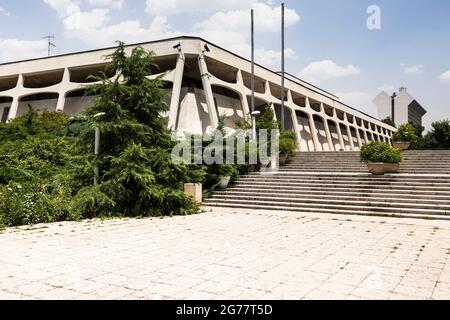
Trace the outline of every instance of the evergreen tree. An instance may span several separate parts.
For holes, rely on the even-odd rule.
[[[177,165],[172,162],[171,152],[176,143],[172,139],[172,132],[167,129],[168,120],[163,115],[169,110],[165,100],[167,94],[163,87],[162,75],[154,79],[148,79],[155,67],[153,60],[154,54],[138,46],[127,56],[125,44],[119,43],[117,50],[110,56],[111,62],[109,67],[116,71],[116,77],[110,80],[105,73],[95,78],[99,82],[88,89],[86,93],[98,95],[93,106],[84,113],[92,127],[99,127],[101,132],[101,155],[98,161],[100,172],[100,184],[83,190],[78,194],[80,205],[83,211],[92,210],[93,214],[108,213],[117,213],[132,216],[183,214],[197,210],[195,205],[183,192],[183,182],[189,182],[190,176],[189,168],[184,165]],[[88,149],[93,150],[93,130],[83,136],[82,143]],[[94,117],[100,113],[105,113],[100,117]]]

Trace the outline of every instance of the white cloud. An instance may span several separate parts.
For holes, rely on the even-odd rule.
[[[32,41],[13,39],[0,39],[0,61],[4,62],[21,60],[31,58],[46,56],[47,52],[47,43],[43,40],[36,41]]]
[[[376,115],[376,109],[372,101],[373,97],[366,92],[341,92],[336,94],[343,103],[347,104],[352,107],[371,115]]]
[[[245,9],[225,11],[220,11],[213,14],[208,18],[195,24],[193,34],[199,36],[228,49],[248,59],[251,51],[250,42],[250,15],[249,8]],[[280,32],[281,26],[281,7],[261,2],[254,2],[253,7],[255,11],[255,25],[257,32]],[[281,57],[281,51],[271,50],[260,47],[255,49],[255,58],[256,62],[269,67],[278,67]],[[286,8],[286,27],[288,28],[297,24],[300,20],[299,14],[293,9]],[[285,52],[287,59],[296,59],[295,51],[288,47]]]
[[[395,91],[395,86],[391,84],[385,84],[381,86],[376,90],[379,92],[380,92],[384,91],[388,93],[388,94]]]
[[[10,16],[10,12],[9,12],[4,8],[0,6],[0,15],[9,16]]]
[[[117,9],[121,9],[123,5],[124,1],[125,0],[88,0],[89,4],[99,7],[109,7]]]
[[[439,76],[439,80],[442,82],[450,82],[450,70],[447,71],[443,73]]]
[[[340,66],[331,60],[324,60],[320,61],[314,62],[305,67],[300,73],[300,77],[308,81],[312,82],[319,83],[324,80],[334,78],[339,78],[358,75],[362,72],[353,65]]]
[[[407,66],[403,65],[404,69],[404,73],[408,75],[416,75],[423,74],[424,70],[424,65],[418,64],[419,65]]]
[[[249,10],[231,10],[233,11],[222,12],[218,12],[214,14],[207,19],[194,25],[194,29],[213,30],[236,30],[234,31],[250,30],[250,14]],[[254,4],[255,16],[255,29],[259,32],[280,32],[281,26],[281,6],[273,7],[267,4],[258,2]],[[294,9],[285,8],[285,22],[287,28],[297,24],[300,20],[300,17]]]
[[[210,13],[216,11],[232,10],[247,9],[251,8],[253,4],[257,2],[257,0],[210,0],[206,1],[192,0],[146,0],[146,11],[150,14],[156,16],[164,15],[165,16],[187,13]]]

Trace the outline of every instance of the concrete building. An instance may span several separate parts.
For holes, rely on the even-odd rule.
[[[165,87],[171,92],[170,101],[169,123],[171,128],[181,132],[200,134],[217,126],[219,116],[224,115],[228,117],[226,124],[228,128],[235,128],[235,121],[249,117],[251,90],[251,62],[200,38],[190,37],[179,37],[169,39],[132,45],[128,46],[127,51],[139,45],[156,53],[155,62],[158,66],[149,77],[164,75]],[[296,134],[301,151],[357,151],[364,143],[375,140],[390,142],[395,128],[388,125],[341,102],[337,96],[290,75],[286,75],[285,94],[285,118],[281,120],[281,78],[279,74],[257,64],[255,70],[256,110],[262,110],[268,105],[272,105],[279,121],[284,121],[286,129],[293,130]],[[95,97],[85,96],[85,87],[91,83],[87,76],[105,71],[107,63],[105,56],[113,52],[115,48],[103,49],[10,63],[0,64],[0,114],[2,121],[11,120],[25,113],[29,104],[40,110],[44,109],[61,111],[74,116],[90,104]],[[111,79],[116,75],[110,74]]]
[[[412,123],[422,126],[423,118],[427,111],[408,93],[407,88],[403,87],[399,89],[399,93],[394,93],[390,95],[383,91],[373,100],[378,109],[379,117],[382,120],[390,117],[398,127],[403,124]]]

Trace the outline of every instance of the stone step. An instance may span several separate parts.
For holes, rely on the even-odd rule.
[[[318,184],[323,185],[323,184],[346,185],[346,184],[353,185],[365,185],[371,186],[373,185],[384,186],[388,185],[391,186],[402,185],[400,186],[422,187],[450,187],[450,181],[437,180],[435,181],[429,181],[425,180],[424,182],[415,180],[409,180],[405,179],[405,181],[397,180],[384,180],[356,179],[352,180],[343,178],[341,179],[325,179],[327,178],[319,179],[305,179],[301,180],[295,177],[281,177],[262,176],[258,177],[244,177],[239,180],[240,183],[247,182],[245,183],[254,182],[277,183],[291,183],[304,184],[306,183],[310,185],[313,184]]]
[[[226,201],[230,199],[233,200],[264,201],[286,202],[292,204],[336,205],[357,206],[367,206],[405,208],[418,209],[441,210],[448,211],[450,216],[450,203],[446,201],[444,202],[422,203],[409,203],[402,199],[398,199],[399,201],[395,202],[377,201],[373,199],[358,200],[343,198],[332,198],[327,196],[326,199],[322,198],[317,198],[303,197],[300,195],[296,195],[292,196],[283,194],[283,195],[270,196],[264,195],[256,195],[256,194],[249,196],[234,195],[233,198],[223,194],[217,193],[210,198],[212,200],[218,200],[218,199]]]
[[[404,199],[409,202],[434,201],[434,200],[441,201],[448,201],[450,204],[450,192],[439,194],[434,193],[426,194],[420,194],[418,191],[417,194],[396,192],[397,193],[366,191],[360,191],[358,192],[351,189],[347,192],[339,191],[327,191],[327,197],[337,198],[346,197],[358,197],[359,199],[368,198],[375,199],[373,198],[386,199]],[[247,188],[230,188],[225,191],[218,192],[218,194],[222,194],[231,195],[235,194],[246,195],[263,194],[274,195],[281,194],[289,196],[294,195],[294,196],[321,197],[324,195],[323,190],[301,190],[303,191],[286,189],[260,188],[251,189]]]
[[[381,190],[379,189],[392,190],[419,190],[417,191],[426,190],[448,192],[450,191],[450,187],[437,187],[435,186],[423,188],[419,187],[413,187],[405,185],[372,185],[368,184],[364,185],[360,184],[331,184],[320,184],[320,186],[325,192],[329,188],[341,189],[342,188],[346,189],[351,188],[364,188],[369,190],[374,189]],[[287,188],[287,187],[291,188],[298,187],[311,187],[311,185],[307,183],[283,183],[283,186]],[[245,183],[241,182],[237,185],[242,186],[249,186],[256,185],[257,182],[251,183],[253,182],[249,182]],[[267,183],[259,182],[259,185],[266,186],[271,185]]]
[[[211,205],[222,206],[226,204],[241,205],[258,205],[273,209],[285,208],[289,207],[297,209],[301,209],[305,207],[317,210],[319,209],[338,210],[342,210],[351,211],[349,210],[362,211],[393,213],[419,214],[440,215],[450,215],[450,211],[446,210],[431,208],[424,208],[396,207],[397,203],[392,203],[391,206],[375,206],[375,204],[362,204],[358,205],[342,204],[314,203],[297,203],[290,201],[269,200],[269,201],[243,199],[245,200],[231,199],[207,199],[203,202],[207,205]]]
[[[245,204],[241,204],[222,203],[218,204],[205,204],[208,206],[214,207],[218,207],[237,208],[242,209],[261,210],[288,211],[300,213],[332,214],[343,215],[368,216],[386,217],[403,218],[415,218],[431,220],[450,220],[450,217],[444,215],[426,214],[409,213],[379,212],[367,210],[356,210],[352,209],[348,210],[342,209],[339,210],[335,209],[328,209],[314,208],[304,207],[300,208],[286,207],[280,206],[276,208],[265,206],[264,204],[260,205],[250,204],[252,205]]]
[[[414,204],[419,206],[423,204],[428,205],[437,205],[450,207],[450,194],[446,197],[420,197],[422,198],[414,197],[408,197],[404,195],[388,196],[378,196],[371,194],[352,194],[348,193],[343,195],[327,194],[326,199],[328,200],[345,201],[370,202],[390,203],[390,202]],[[212,199],[222,199],[231,198],[235,199],[242,198],[247,198],[254,199],[254,197],[268,197],[281,196],[286,199],[308,199],[320,201],[323,201],[324,197],[323,194],[293,193],[285,192],[281,193],[271,192],[253,192],[229,190],[230,191],[215,193]]]

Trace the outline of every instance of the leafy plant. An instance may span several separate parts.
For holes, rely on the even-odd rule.
[[[400,163],[402,160],[401,150],[397,148],[393,148],[393,147],[386,143],[378,142],[371,142],[371,143],[363,145],[360,153],[362,162],[363,161],[378,163]]]
[[[394,121],[393,121],[391,117],[388,117],[384,119],[383,118],[382,122],[389,125],[393,127],[396,127],[396,125]]]
[[[399,127],[397,132],[394,133],[393,137],[394,141],[404,141],[413,142],[417,141],[418,137],[418,133],[414,125],[410,124],[404,124]]]
[[[235,179],[235,178],[239,176],[239,172],[236,166],[232,164],[220,164],[222,165],[218,165],[218,172],[217,172],[219,176],[227,177],[231,177]]]

